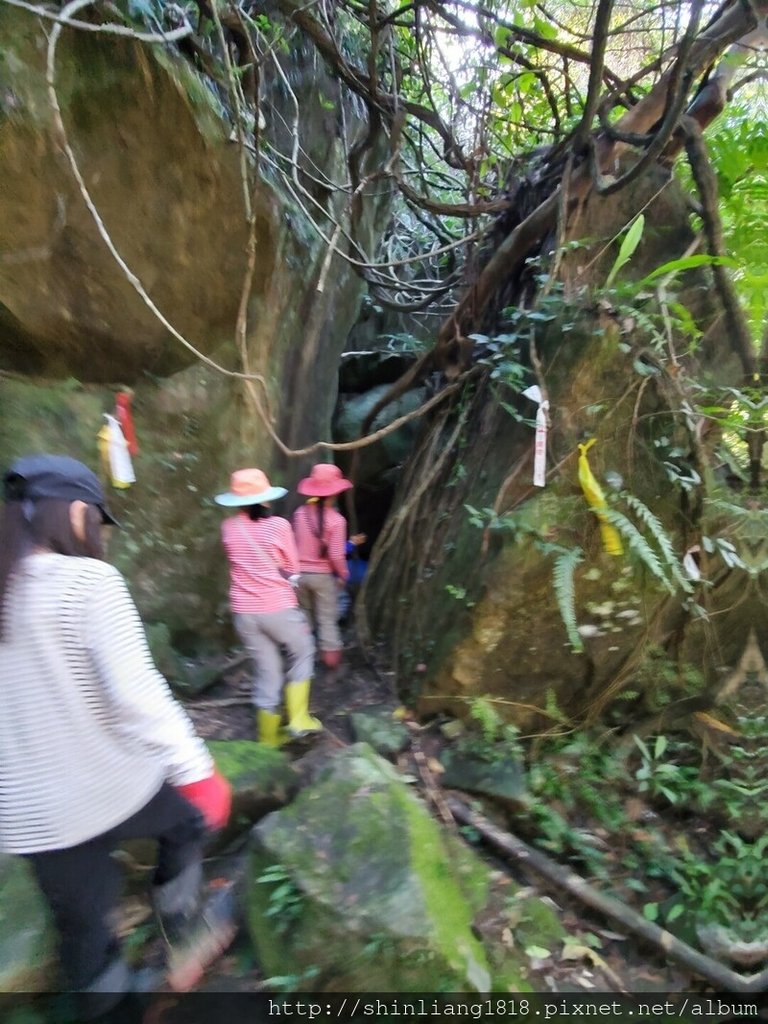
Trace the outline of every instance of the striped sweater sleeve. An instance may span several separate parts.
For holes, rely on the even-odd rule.
[[[114,574],[103,576],[93,588],[88,600],[86,642],[113,711],[113,729],[135,748],[143,748],[164,766],[167,781],[173,785],[184,785],[209,777],[213,770],[213,761],[204,743],[196,734],[190,719],[172,696],[166,680],[155,667],[137,609],[120,574],[115,570]]]
[[[281,520],[282,527],[279,545],[279,549],[281,560],[281,568],[293,575],[300,573],[300,565],[296,542],[291,524],[286,520]]]

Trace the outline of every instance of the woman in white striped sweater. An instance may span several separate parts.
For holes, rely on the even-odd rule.
[[[61,937],[61,964],[67,987],[82,994],[82,1016],[92,1017],[108,1010],[136,985],[109,922],[121,889],[120,867],[110,854],[124,838],[151,837],[158,839],[158,862],[153,881],[153,900],[169,944],[168,984],[179,991],[189,989],[235,932],[231,920],[202,916],[202,850],[207,828],[222,828],[229,814],[230,791],[182,708],[176,703],[151,658],[140,619],[121,574],[103,560],[101,524],[113,524],[97,477],[81,463],[64,456],[40,455],[18,459],[4,478],[5,503],[0,531],[0,850],[27,858],[50,905]]]

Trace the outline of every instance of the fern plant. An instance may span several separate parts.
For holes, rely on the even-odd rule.
[[[478,724],[484,740],[488,743],[492,743],[496,741],[502,725],[502,720],[493,706],[491,699],[484,697],[476,697],[470,702],[470,717]]]
[[[670,537],[663,525],[651,510],[637,497],[627,492],[622,492],[621,498],[642,523],[659,549],[665,565],[675,583],[686,593],[691,593],[693,588],[689,580],[684,576],[680,561],[676,554]]]
[[[600,514],[617,529],[635,556],[664,587],[671,595],[675,590],[675,586],[656,552],[651,546],[643,535],[628,517],[614,508],[607,507],[600,510]]]
[[[575,568],[583,559],[583,550],[579,547],[563,550],[556,557],[553,569],[553,585],[560,614],[566,629],[569,642],[574,652],[579,653],[583,652],[584,647],[582,638],[578,631],[575,601]]]
[[[304,906],[304,896],[295,884],[291,875],[287,868],[280,864],[274,864],[267,867],[264,871],[255,881],[259,884],[265,884],[271,887],[268,898],[268,905],[264,915],[273,920],[276,931],[281,934],[289,930],[301,916]]]
[[[459,739],[456,747],[457,753],[491,764],[510,759],[520,760],[522,756],[522,749],[519,742],[519,729],[514,725],[505,721],[502,714],[495,707],[506,703],[489,696],[479,696],[469,699],[469,715],[478,728],[470,731]]]

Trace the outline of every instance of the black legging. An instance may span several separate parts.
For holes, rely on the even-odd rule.
[[[158,840],[158,859],[153,884],[160,885],[172,879],[202,855],[205,824],[201,814],[166,783],[158,793],[138,812],[108,832],[71,848],[26,855],[36,875],[39,884],[50,905],[61,939],[60,960],[66,982],[72,991],[84,991],[102,973],[119,952],[119,942],[111,928],[109,918],[119,899],[122,883],[122,870],[111,854],[123,839],[153,838]]]

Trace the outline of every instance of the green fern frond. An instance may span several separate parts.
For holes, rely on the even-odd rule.
[[[566,629],[569,642],[573,650],[579,654],[584,650],[583,641],[578,631],[575,603],[575,587],[574,574],[576,566],[583,560],[583,553],[581,547],[565,550],[555,559],[553,570],[553,585],[560,614]]]
[[[645,538],[630,520],[614,508],[602,508],[599,514],[615,527],[626,541],[630,549],[646,567],[662,584],[670,593],[674,593],[675,587],[668,577],[657,554]]]
[[[689,581],[683,574],[680,562],[674,550],[672,542],[662,523],[644,503],[634,495],[624,492],[622,497],[626,503],[635,513],[644,525],[657,545],[675,580],[684,592],[691,593],[693,589]]]
[[[707,508],[736,519],[752,522],[761,521],[768,526],[768,509],[761,509],[747,508],[725,500],[716,498],[710,498],[706,500]]]
[[[492,699],[488,697],[479,696],[472,699],[470,706],[470,717],[478,723],[484,739],[490,743],[497,739],[503,721],[493,706]]]
[[[549,688],[546,692],[545,707],[545,711],[548,717],[561,724],[569,724],[569,717],[560,709],[553,689]]]

